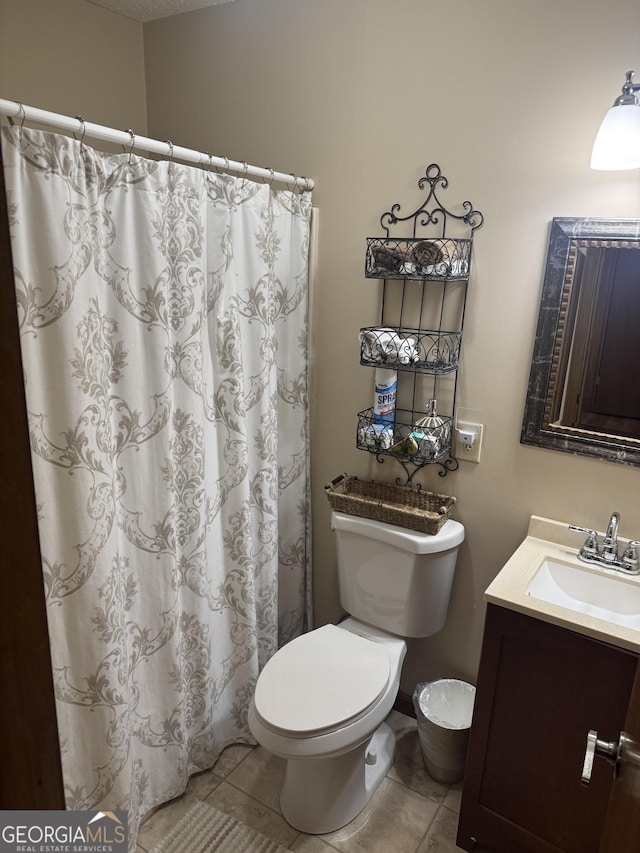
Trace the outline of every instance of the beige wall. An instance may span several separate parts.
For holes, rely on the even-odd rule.
[[[356,412],[370,404],[372,373],[358,364],[358,329],[378,321],[379,285],[363,277],[364,237],[379,233],[379,215],[397,201],[409,212],[421,199],[416,183],[429,162],[438,162],[451,183],[445,198],[453,203],[469,198],[485,214],[485,225],[476,235],[459,389],[459,405],[477,412],[486,428],[481,465],[465,464],[444,479],[428,468],[419,478],[425,487],[454,494],[468,535],[460,557],[447,625],[437,637],[411,643],[402,686],[408,692],[417,681],[444,675],[475,678],[484,618],[482,592],[524,535],[531,512],[601,528],[614,507],[622,513],[621,534],[639,537],[638,470],[519,445],[519,436],[550,221],[553,216],[638,217],[640,209],[639,173],[594,173],[588,167],[590,147],[600,119],[622,83],[624,71],[637,64],[638,0],[459,0],[448,9],[433,0],[240,0],[232,3],[155,22],[144,27],[148,132],[151,136],[317,179],[314,201],[320,210],[319,272],[315,290],[314,392],[312,433],[315,604],[318,623],[339,618],[334,550],[323,484],[341,472],[392,479],[403,472],[388,460],[381,466],[354,446]],[[141,25],[80,0],[0,0],[0,95],[113,126],[145,131],[145,89]]]
[[[454,493],[468,535],[460,557],[447,625],[437,637],[411,643],[402,681],[406,693],[419,680],[440,676],[475,677],[482,633],[484,589],[524,535],[532,512],[601,529],[613,508],[622,512],[621,533],[640,537],[637,470],[519,445],[519,437],[550,222],[553,216],[637,217],[640,213],[639,173],[593,173],[589,168],[590,147],[600,120],[621,86],[624,72],[639,62],[640,5],[634,0],[482,0],[459,0],[454,5],[425,0],[238,0],[230,4],[145,25],[149,134],[274,168],[315,176],[314,200],[320,211],[319,270],[315,296],[314,394],[312,432],[315,604],[319,623],[339,617],[333,544],[323,484],[341,472],[391,479],[403,472],[388,460],[382,465],[354,447],[356,411],[370,405],[372,372],[359,366],[358,329],[378,320],[378,284],[363,278],[364,236],[379,234],[379,215],[397,201],[408,212],[421,201],[416,184],[428,163],[437,161],[450,180],[447,201],[471,200],[485,215],[485,225],[476,235],[459,390],[459,405],[478,412],[486,429],[481,464],[464,463],[444,480],[430,468],[419,479],[428,488]]]
[[[143,38],[143,25],[83,0],[0,0],[0,97],[70,116],[82,115],[85,120],[122,129],[132,128],[140,134],[146,134],[146,115]]]

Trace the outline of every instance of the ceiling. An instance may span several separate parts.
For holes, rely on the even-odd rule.
[[[231,2],[233,0],[88,0],[88,1],[138,21],[145,22],[224,3]]]

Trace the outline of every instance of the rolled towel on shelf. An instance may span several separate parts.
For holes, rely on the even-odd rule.
[[[365,445],[370,448],[375,449],[387,450],[391,447],[394,441],[393,427],[391,425],[375,423],[371,423],[365,427],[361,427],[359,431],[359,437],[360,443]]]
[[[396,350],[396,342],[397,334],[392,330],[380,329],[378,335],[377,344],[377,348],[380,354],[382,363],[393,361],[393,357]]]
[[[396,345],[395,356],[397,363],[406,365],[415,363],[420,360],[416,341],[414,337],[408,337],[404,338],[398,335]]]
[[[467,274],[468,270],[468,262],[464,259],[456,259],[449,261],[443,261],[437,264],[428,266],[423,268],[424,275],[435,275],[445,277],[450,276],[461,277]]]
[[[363,360],[379,364],[412,364],[419,361],[419,353],[415,337],[405,337],[390,328],[384,327],[360,329],[361,356]]]
[[[387,349],[390,338],[395,334],[392,328],[380,327],[376,328],[361,329],[360,334],[361,354],[363,359],[369,361],[379,363],[384,363],[387,359]]]

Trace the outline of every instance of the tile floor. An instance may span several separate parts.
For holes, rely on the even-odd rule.
[[[455,843],[462,784],[449,786],[433,781],[424,768],[415,719],[393,711],[388,720],[396,732],[398,740],[397,756],[393,767],[361,814],[345,828],[322,836],[311,836],[299,832],[286,823],[279,810],[279,795],[284,772],[285,760],[272,756],[260,747],[232,746],[226,749],[212,770],[193,776],[185,794],[156,810],[140,828],[137,853],[147,853],[175,824],[195,800],[200,799],[233,816],[296,853],[431,853],[460,853]]]

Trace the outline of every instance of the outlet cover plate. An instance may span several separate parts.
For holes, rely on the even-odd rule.
[[[455,442],[454,455],[457,460],[478,463],[480,462],[482,442],[483,438],[483,425],[471,423],[459,420],[454,430]],[[460,440],[460,431],[468,431],[476,433],[476,438],[472,446],[463,445]]]

